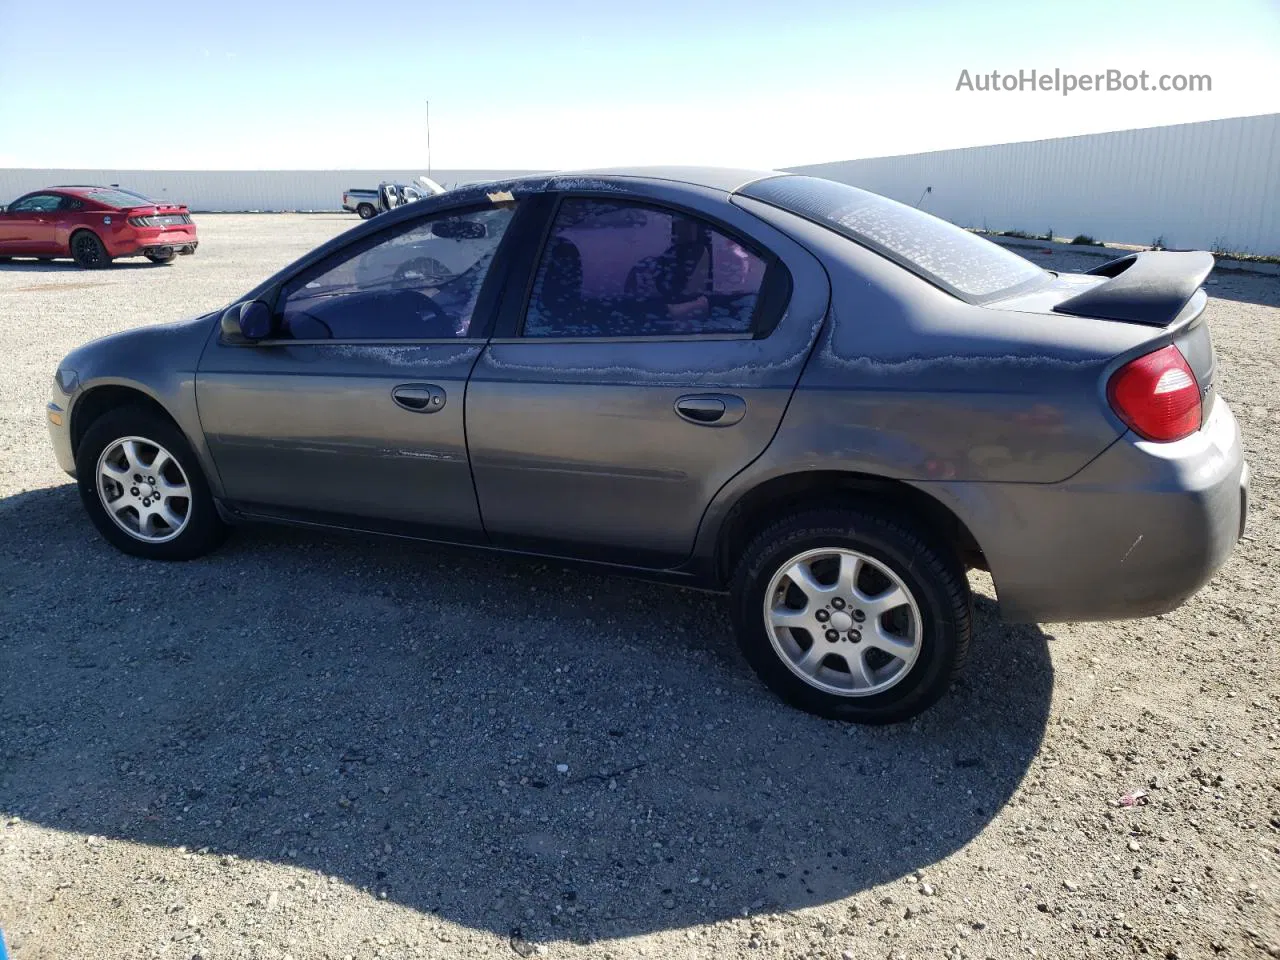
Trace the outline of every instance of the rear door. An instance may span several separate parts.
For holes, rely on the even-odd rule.
[[[557,197],[541,250],[529,258],[527,283],[509,283],[497,334],[478,359],[467,393],[467,426],[473,473],[486,531],[494,544],[655,567],[675,566],[690,554],[701,515],[718,488],[765,450],[777,428],[826,312],[830,288],[818,261],[788,238],[713,193],[638,181],[635,196],[567,194]]]
[[[433,214],[394,226],[355,242],[285,282],[277,301],[274,336],[254,344],[211,343],[201,359],[196,382],[201,423],[227,499],[242,512],[459,541],[483,539],[467,457],[463,415],[466,381],[485,341],[503,271],[498,253],[517,212],[514,203]]]

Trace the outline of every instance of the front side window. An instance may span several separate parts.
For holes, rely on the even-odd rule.
[[[415,222],[408,228],[367,240],[296,277],[285,286],[278,309],[280,337],[302,340],[399,340],[465,338],[471,334],[474,311],[496,250],[514,214],[514,204],[477,211],[444,214]]]
[[[43,195],[37,194],[20,199],[10,206],[9,213],[41,213],[55,211],[60,205],[62,198],[56,195]]]
[[[750,333],[767,265],[759,254],[699,219],[667,210],[628,202],[571,197],[561,202],[534,280],[523,332],[526,337],[650,337]]]

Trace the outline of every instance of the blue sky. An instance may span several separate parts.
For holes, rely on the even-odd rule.
[[[433,5],[419,0],[183,3],[122,8],[74,0],[55,8],[22,0],[0,0],[0,166],[156,168],[423,168],[427,159],[423,101],[431,99],[432,163],[442,168],[556,168],[618,163],[678,162],[778,166],[1280,111],[1280,0],[1005,2],[984,3],[667,0],[621,4],[550,0]],[[1211,93],[957,93],[960,71],[1056,69],[1079,72],[1209,73]]]

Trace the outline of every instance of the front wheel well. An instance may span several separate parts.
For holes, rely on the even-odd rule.
[[[718,533],[714,576],[721,587],[729,582],[738,559],[754,537],[785,513],[805,509],[835,506],[852,501],[881,503],[918,522],[943,541],[966,567],[988,568],[980,546],[968,528],[951,510],[928,494],[905,482],[867,474],[839,471],[812,471],[773,478],[748,491],[731,508]]]
[[[81,440],[94,422],[110,411],[125,406],[137,406],[154,412],[177,425],[163,405],[141,391],[131,387],[116,385],[105,385],[90,389],[76,402],[71,413],[70,429],[73,456],[78,452]]]

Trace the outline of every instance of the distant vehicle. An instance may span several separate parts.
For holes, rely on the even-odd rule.
[[[180,254],[193,254],[198,246],[197,231],[186,206],[154,200],[137,193],[117,187],[87,186],[57,186],[27,194],[0,209],[0,262],[17,257],[32,257],[41,260],[70,257],[85,269],[107,268],[114,259],[143,256],[155,263],[168,263]]]
[[[200,557],[221,543],[228,523],[262,519],[422,538],[568,560],[731,594],[727,611],[747,660],[785,700],[825,717],[879,723],[915,716],[946,692],[968,649],[974,618],[966,568],[989,569],[1003,616],[1016,620],[1090,620],[1158,615],[1188,599],[1227,559],[1246,524],[1249,474],[1235,417],[1220,395],[1202,285],[1215,262],[1209,252],[1139,252],[1080,273],[1054,273],[927,213],[841,183],[767,171],[664,168],[549,175],[454,189],[343,233],[246,293],[235,305],[178,325],[143,325],[76,349],[58,365],[46,414],[58,465],[77,478],[83,504],[102,535],[124,553],[165,561]],[[520,599],[504,597],[512,642],[530,643]],[[565,589],[591,607],[574,572],[564,572]]]
[[[366,220],[402,205],[445,192],[444,188],[436,182],[424,176],[420,176],[414,183],[398,183],[386,181],[381,182],[377,189],[366,189],[352,188],[343,193],[343,207],[345,211],[357,213],[361,218]]]

